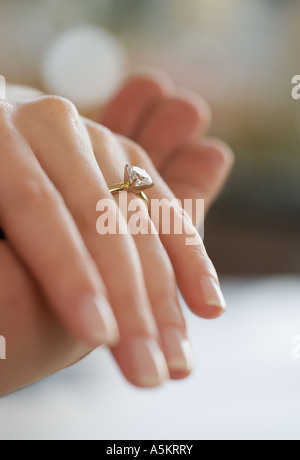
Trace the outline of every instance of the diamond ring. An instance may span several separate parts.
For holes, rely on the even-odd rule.
[[[124,182],[119,184],[114,184],[108,188],[112,194],[124,191],[130,192],[134,193],[145,202],[148,207],[149,201],[144,191],[145,190],[149,189],[155,185],[152,180],[149,174],[144,170],[138,167],[134,167],[127,164],[125,167]]]

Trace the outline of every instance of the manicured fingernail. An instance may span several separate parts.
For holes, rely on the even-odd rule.
[[[101,297],[86,297],[81,306],[81,316],[82,324],[86,331],[88,339],[92,342],[100,345],[102,344],[115,345],[119,338],[119,333],[117,323],[111,308],[105,297],[99,296]]]
[[[138,384],[143,387],[156,387],[164,383],[169,377],[168,368],[163,353],[156,340],[144,337],[133,337],[130,342],[130,355],[132,360],[135,377]]]
[[[194,364],[193,354],[189,340],[185,336],[181,330],[173,327],[174,328],[165,328],[161,333],[166,355],[167,361],[170,371],[189,373],[193,370]]]
[[[202,293],[206,303],[209,306],[218,308],[224,311],[226,310],[226,302],[222,292],[218,284],[214,279],[210,278],[203,278],[201,281]]]

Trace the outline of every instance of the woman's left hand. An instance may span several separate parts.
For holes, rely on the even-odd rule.
[[[15,375],[16,381],[20,376],[17,363],[21,358],[23,372],[20,381],[16,384],[17,388],[67,366],[78,360],[89,352],[90,348],[79,343],[62,328],[45,303],[31,278],[14,253],[8,242],[0,242],[0,270],[2,275],[0,290],[0,315],[2,323],[10,324],[15,340],[13,353],[5,365],[9,371],[6,375]],[[141,259],[148,292],[152,292],[155,297],[150,297],[159,330],[164,325],[174,325],[174,314],[178,319],[179,305],[177,299],[171,307],[169,298],[176,299],[176,285],[173,279],[174,268],[178,283],[190,307],[197,315],[209,318],[216,317],[223,311],[223,304],[216,305],[216,294],[212,292],[211,280],[216,279],[216,274],[205,252],[201,239],[196,234],[198,245],[191,247],[185,246],[185,237],[176,235],[171,236],[161,235],[162,246],[157,236],[146,239],[140,234],[135,240]],[[125,162],[145,168],[153,177],[157,187],[148,192],[150,198],[167,198],[171,200],[174,196],[158,174],[149,159],[142,149],[124,138],[120,138],[119,145],[115,144],[110,157],[101,162],[101,169],[108,183],[121,181]],[[100,126],[88,121],[84,121],[92,139],[95,155],[101,157],[101,150],[96,147],[103,145],[103,136],[108,135]],[[174,358],[165,350],[171,376],[177,378],[186,376],[191,370],[177,372],[171,362]],[[129,380],[134,380],[126,368],[126,357],[122,356],[122,346],[119,346],[114,352]],[[211,201],[221,183],[220,177],[207,193],[207,199]],[[183,196],[189,199],[189,194],[184,187]],[[173,264],[173,269],[169,264],[166,250]],[[184,332],[184,323],[179,319],[182,328]],[[171,171],[172,167],[165,170],[165,174]],[[223,170],[222,180],[226,177]],[[171,183],[174,178],[171,173]],[[18,316],[18,323],[14,320]]]

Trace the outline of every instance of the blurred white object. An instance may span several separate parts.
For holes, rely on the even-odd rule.
[[[80,109],[90,110],[108,99],[119,84],[126,70],[127,56],[125,49],[120,41],[113,35],[101,29],[88,26],[72,29],[63,34],[54,41],[45,54],[41,69],[43,82],[47,91],[71,99]]]

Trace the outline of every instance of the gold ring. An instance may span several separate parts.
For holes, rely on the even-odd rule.
[[[109,189],[112,194],[124,191],[130,192],[134,193],[145,202],[148,208],[149,201],[144,191],[151,188],[155,185],[152,180],[149,174],[144,170],[138,167],[134,167],[127,164],[125,167],[124,178],[124,182],[110,186]]]

